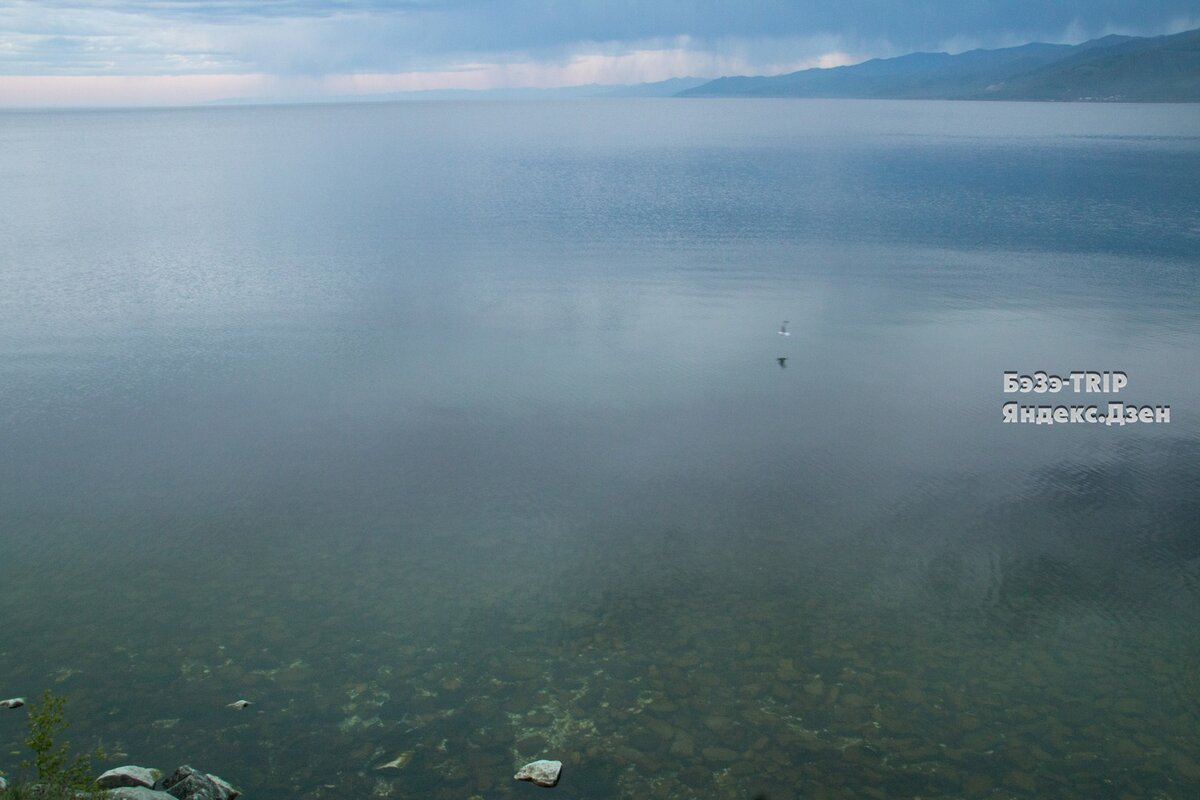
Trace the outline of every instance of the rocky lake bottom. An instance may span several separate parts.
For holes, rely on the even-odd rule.
[[[524,575],[519,541],[496,543],[504,584],[476,593],[430,550],[403,567],[398,556],[362,560],[349,573],[322,570],[320,552],[304,553],[310,576],[297,582],[298,554],[219,568],[203,556],[150,570],[164,579],[117,582],[78,579],[24,588],[54,595],[76,618],[71,639],[55,648],[32,611],[6,606],[8,682],[42,683],[70,697],[71,741],[100,740],[119,763],[203,762],[253,797],[515,797],[535,788],[511,780],[516,767],[537,758],[559,759],[565,764],[556,797],[765,797],[773,798],[930,797],[1187,798],[1200,783],[1195,634],[1177,630],[1178,651],[1162,649],[1171,632],[1121,618],[1074,595],[1064,607],[1062,565],[1047,559],[1026,563],[981,606],[972,595],[975,569],[962,559],[942,558],[923,564],[914,597],[884,596],[880,577],[913,566],[869,542],[874,561],[857,563],[833,550],[765,540],[753,546],[711,540],[697,553],[678,531],[625,544],[629,570],[603,588],[560,567]],[[14,711],[0,719],[6,766],[16,762],[22,731]],[[189,601],[170,623],[153,621],[159,592]],[[13,665],[17,643],[44,653],[45,662]],[[128,615],[106,620],[92,613],[101,595]],[[254,703],[240,712],[225,706],[240,696]],[[825,570],[839,570],[839,589],[821,578]],[[573,577],[594,588],[570,592]],[[188,566],[186,582],[166,577]],[[876,589],[856,596],[852,584]]]

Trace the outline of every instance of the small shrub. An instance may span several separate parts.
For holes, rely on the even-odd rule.
[[[45,689],[40,703],[28,704],[28,735],[24,743],[34,752],[34,759],[21,764],[23,769],[35,768],[37,783],[51,790],[49,797],[70,796],[77,790],[96,792],[92,761],[106,758],[103,748],[98,747],[89,753],[77,754],[71,758],[69,741],[58,741],[69,726],[65,714],[66,698],[54,695],[50,689]]]

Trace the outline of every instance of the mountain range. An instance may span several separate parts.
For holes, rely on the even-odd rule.
[[[771,77],[724,77],[678,92],[679,97],[769,97],[1084,101],[1163,102],[1200,102],[1200,29],[1176,34],[1152,37],[1109,36],[1075,45],[1035,43],[993,50],[979,49],[953,55],[945,53],[915,53],[888,59],[875,59],[851,66],[809,69]]]
[[[656,82],[624,85],[593,84],[548,88],[515,88],[480,90],[428,90],[339,96],[223,98],[206,104],[215,105],[420,101],[425,100],[475,101],[480,100],[556,100],[625,97],[757,97],[1164,102],[1200,102],[1200,29],[1151,38],[1112,35],[1075,45],[1038,43],[991,50],[978,49],[956,54],[922,52],[839,67],[809,69],[782,75],[761,77],[675,78]]]

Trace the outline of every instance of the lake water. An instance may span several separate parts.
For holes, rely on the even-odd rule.
[[[1200,785],[1200,106],[753,100],[597,100],[551,104],[410,104],[0,114],[0,696],[66,694],[73,744],[103,743],[120,763],[197,766],[232,780],[252,799],[518,797],[543,791],[510,778],[518,765],[543,756],[566,764],[554,798],[1196,798]],[[1001,406],[1020,403],[1170,405],[1169,424],[1003,424]],[[1003,372],[1125,371],[1130,383],[1120,394],[1004,395]],[[0,769],[13,773],[24,754],[25,713],[0,713]]]

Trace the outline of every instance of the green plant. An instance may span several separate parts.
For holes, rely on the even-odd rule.
[[[23,770],[32,767],[36,770],[38,783],[56,790],[75,790],[94,791],[92,759],[102,760],[107,756],[99,746],[89,753],[77,754],[71,758],[69,741],[57,741],[69,726],[65,715],[66,698],[54,695],[50,689],[45,689],[40,702],[28,704],[28,735],[24,743],[34,752],[34,760],[22,762]]]
[[[107,796],[105,792],[93,789],[83,793],[79,790],[60,787],[50,787],[39,784],[10,786],[2,795],[5,800],[104,800]]]

